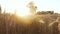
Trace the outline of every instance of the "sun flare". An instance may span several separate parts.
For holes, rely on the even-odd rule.
[[[26,16],[30,14],[29,10],[25,8],[26,9],[19,10],[16,12],[17,16],[22,16],[20,17]]]
[[[7,13],[9,13],[14,14],[16,9],[17,16],[25,16],[29,14],[29,10],[26,5],[27,5],[28,1],[26,3],[25,0],[24,1],[22,0],[7,0],[5,1],[3,0],[3,2],[0,2],[2,7],[3,12],[2,13],[5,11]]]
[[[21,17],[29,15],[29,12],[25,12],[24,11],[20,12],[17,12],[17,16],[21,16]]]

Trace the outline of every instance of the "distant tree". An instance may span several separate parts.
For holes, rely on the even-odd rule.
[[[28,4],[28,8],[29,7],[31,13],[33,14],[36,13],[37,7],[37,5],[36,7],[32,1]]]
[[[53,11],[47,11],[48,14],[53,14],[55,12]]]

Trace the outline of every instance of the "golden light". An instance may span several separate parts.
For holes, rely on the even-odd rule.
[[[25,16],[29,14],[29,11],[26,6],[28,2],[28,1],[25,0],[23,1],[23,0],[6,0],[7,1],[3,0],[3,2],[2,1],[0,2],[1,3],[2,9],[4,13],[4,10],[7,10],[5,11],[6,13],[11,13],[11,14],[14,14],[16,8],[17,10],[16,12],[17,13],[17,16]],[[26,2],[25,1],[26,1]]]
[[[29,12],[25,12],[24,11],[20,12],[17,12],[17,16],[19,16],[23,17],[29,15]]]
[[[39,20],[39,22],[44,23],[46,23],[42,20]]]
[[[14,14],[15,13],[15,10],[18,10],[16,11],[17,16],[25,17],[24,16],[30,15],[30,13],[27,6],[28,4],[31,0],[27,1],[27,0],[24,0],[24,1],[23,0],[6,0],[6,1],[1,2],[2,8],[3,10],[7,10],[5,11],[6,13],[11,13],[11,14]],[[4,12],[4,11],[3,12]]]
[[[30,13],[28,9],[26,8],[24,9],[19,10],[16,12],[17,16],[25,17],[24,16],[30,15]]]

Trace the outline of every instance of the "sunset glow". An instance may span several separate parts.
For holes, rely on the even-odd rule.
[[[47,0],[49,1],[45,0],[37,0],[39,1],[35,0],[0,0],[0,4],[2,8],[3,13],[5,9],[7,13],[14,13],[16,8],[17,10],[17,14],[20,15],[25,15],[29,13],[29,9],[27,8],[27,4],[31,1],[35,2],[35,3],[38,7],[38,11],[47,11],[45,10],[50,11],[48,10],[53,11],[54,11],[58,13],[60,13],[59,10],[60,12],[59,8],[60,10],[60,4],[59,6],[60,1],[59,3],[60,0]],[[57,8],[57,9],[56,10],[56,8]]]
[[[29,14],[29,10],[27,6],[27,3],[29,2],[25,1],[27,2],[23,1],[25,3],[22,3],[22,0],[21,1],[19,0],[2,0],[0,1],[1,3],[2,9],[3,11],[6,10],[6,13],[10,13],[14,14],[15,10],[18,16],[24,16]]]

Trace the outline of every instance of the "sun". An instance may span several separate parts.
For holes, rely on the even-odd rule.
[[[24,9],[19,10],[18,8],[18,11],[16,13],[17,16],[21,16],[22,17],[26,16],[30,14],[29,10],[26,8]]]
[[[15,15],[23,17],[29,15],[29,12],[25,12],[23,11],[21,12],[17,12],[17,14]]]

